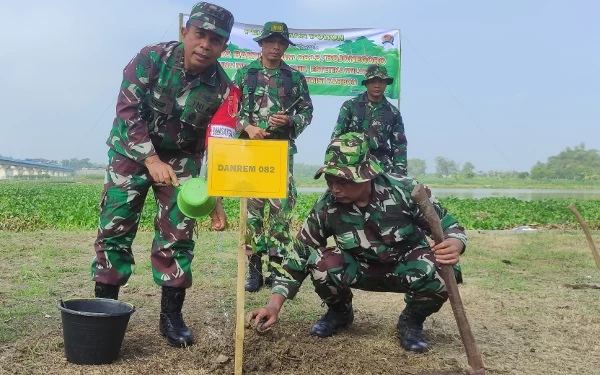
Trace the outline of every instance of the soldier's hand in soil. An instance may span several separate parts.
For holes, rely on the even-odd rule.
[[[436,245],[432,248],[434,255],[436,259],[440,264],[444,264],[453,265],[458,263],[460,255],[464,247],[463,242],[457,239],[453,238],[449,238]]]
[[[227,226],[227,219],[226,214],[222,205],[222,198],[218,198],[216,206],[214,210],[210,213],[211,221],[211,226],[213,230],[220,231],[224,230]]]
[[[153,180],[158,183],[163,183],[168,185],[179,186],[178,180],[173,169],[169,164],[162,162],[158,156],[154,155],[145,159],[144,163],[148,170]]]
[[[267,131],[257,126],[251,125],[249,125],[244,128],[244,130],[248,135],[250,139],[256,140],[260,140],[265,138],[265,137],[271,135]]]
[[[289,125],[290,122],[289,117],[290,116],[282,113],[284,112],[280,111],[278,113],[270,116],[269,119],[269,124],[274,127],[281,127]]]
[[[247,314],[246,322],[254,328],[257,329],[265,330],[271,326],[277,321],[278,317],[278,310],[273,307],[267,306],[262,308],[251,311]]]

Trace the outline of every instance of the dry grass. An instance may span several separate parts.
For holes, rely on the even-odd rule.
[[[31,374],[100,374],[113,372],[121,374],[200,374],[233,373],[235,304],[236,233],[225,233],[223,239],[223,251],[218,251],[216,234],[203,234],[199,240],[194,263],[194,284],[184,308],[186,320],[195,333],[197,344],[187,349],[170,348],[157,333],[160,290],[151,281],[149,257],[150,233],[140,234],[134,247],[137,265],[128,287],[123,289],[121,299],[133,303],[137,309],[130,322],[119,360],[111,365],[90,367],[72,365],[65,360],[60,316],[55,303],[61,298],[92,295],[89,273],[94,232],[48,232],[20,233],[0,232],[0,373]],[[469,319],[490,374],[597,374],[600,368],[600,315],[599,290],[566,288],[564,284],[600,282],[600,278],[582,233],[543,232],[512,234],[473,234],[463,262],[465,280],[461,293]],[[409,374],[450,372],[463,373],[469,369],[449,304],[426,322],[426,335],[432,349],[424,355],[410,354],[400,349],[393,327],[403,306],[403,296],[389,293],[355,292],[356,320],[350,328],[329,339],[312,338],[308,333],[312,324],[325,311],[307,279],[298,298],[285,304],[279,323],[268,335],[260,336],[247,329],[244,356],[244,373],[301,374]],[[269,291],[246,295],[246,309],[258,307],[268,300]],[[224,365],[215,361],[220,354],[230,357]]]

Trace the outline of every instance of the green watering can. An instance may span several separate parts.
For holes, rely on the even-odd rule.
[[[216,197],[207,196],[207,183],[205,179],[201,178],[191,178],[183,184],[176,187],[178,191],[177,196],[177,204],[182,213],[186,216],[191,218],[198,219],[208,215],[215,209],[217,201]]]

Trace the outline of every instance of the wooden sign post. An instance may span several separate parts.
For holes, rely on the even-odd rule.
[[[236,305],[236,330],[235,363],[234,367],[236,375],[242,375],[245,316],[244,304],[245,300],[244,280],[245,276],[245,241],[247,214],[247,198],[287,198],[288,158],[288,141],[227,139],[223,138],[210,138],[208,145],[208,195],[217,196],[240,197],[240,233],[239,237]]]

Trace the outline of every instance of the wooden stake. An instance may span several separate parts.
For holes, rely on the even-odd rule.
[[[243,349],[244,339],[245,317],[245,310],[244,306],[245,298],[245,291],[244,287],[246,258],[245,252],[246,248],[245,237],[246,233],[247,215],[247,198],[240,198],[240,214],[239,229],[240,233],[239,240],[239,245],[237,261],[238,261],[237,278],[236,331],[235,360],[235,375],[242,375],[243,361]]]
[[[597,266],[600,270],[600,254],[594,243],[588,226],[586,222],[582,217],[578,211],[573,203],[568,206],[569,209],[575,216],[579,222],[583,230],[587,240],[589,246],[591,250]]]
[[[468,362],[472,369],[474,374],[481,375],[485,374],[485,368],[482,356],[478,349],[464,310],[452,266],[450,265],[441,265],[440,269],[440,273],[446,285],[451,305],[459,331],[461,339],[466,351]],[[433,239],[436,245],[444,241],[444,236],[439,216],[435,211],[431,202],[422,184],[418,184],[412,192],[411,196],[417,203],[423,212],[426,220],[429,224]]]

